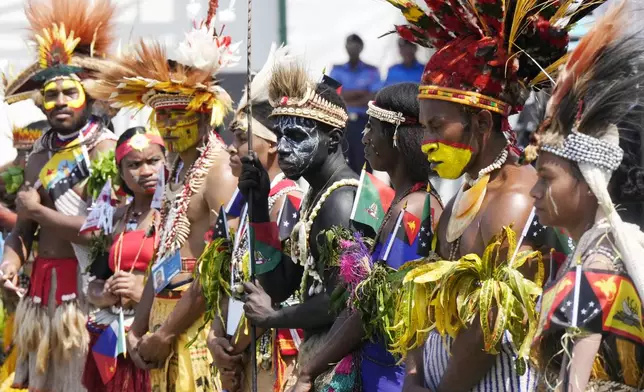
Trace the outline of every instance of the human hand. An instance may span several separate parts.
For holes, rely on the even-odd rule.
[[[267,201],[270,193],[270,179],[266,170],[262,165],[258,158],[254,156],[241,157],[242,167],[242,172],[239,178],[238,185],[239,190],[244,196],[247,201],[249,200],[252,192],[253,204],[252,202],[253,210],[249,212],[253,222],[269,222],[270,218]]]
[[[18,267],[13,263],[6,261],[0,264],[0,283],[4,289],[8,292],[12,292],[21,297],[25,294],[25,290],[18,287]]]
[[[126,340],[127,352],[131,359],[138,368],[144,370],[148,370],[152,368],[151,364],[146,363],[141,357],[138,351],[138,347],[142,339],[131,330],[126,336]]]
[[[36,189],[31,186],[27,184],[18,192],[16,199],[16,207],[19,214],[23,214],[29,217],[39,208],[41,203],[41,199],[39,194]]]
[[[142,360],[144,361],[154,368],[161,368],[172,352],[172,347],[174,340],[159,331],[155,332],[156,333],[147,334],[141,338],[138,348],[139,354]]]
[[[117,272],[105,283],[107,287],[109,282],[109,290],[113,295],[130,299],[135,302],[140,302],[144,288],[137,276],[129,272],[123,271],[122,270]]]
[[[119,297],[118,296],[113,294],[110,289],[110,282],[112,281],[113,277],[112,275],[103,285],[103,289],[101,293],[101,295],[106,306],[112,306],[116,305],[119,301]]]
[[[311,380],[308,376],[304,375],[300,375],[297,380],[295,384],[287,391],[290,392],[308,392],[312,390],[313,386],[313,384]]]
[[[247,282],[244,285],[244,289],[246,293],[245,303],[243,307],[246,317],[253,325],[266,328],[272,328],[271,324],[278,312],[273,308],[271,298],[264,290],[260,283],[255,284]]]

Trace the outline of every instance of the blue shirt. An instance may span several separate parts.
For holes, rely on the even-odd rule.
[[[379,70],[373,66],[360,61],[355,68],[352,68],[349,63],[334,66],[329,76],[341,83],[343,91],[360,90],[369,91],[375,93],[381,87]],[[348,106],[348,113],[365,114],[368,107],[358,107]]]
[[[409,67],[402,63],[394,65],[389,68],[387,76],[383,87],[399,83],[408,82],[420,83],[423,74],[424,68],[422,64],[416,61]]]

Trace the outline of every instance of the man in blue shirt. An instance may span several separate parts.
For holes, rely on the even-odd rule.
[[[363,131],[369,118],[366,113],[368,102],[372,100],[380,85],[380,76],[378,68],[360,61],[360,55],[364,47],[362,39],[357,35],[353,34],[346,39],[346,49],[350,60],[345,64],[333,66],[330,76],[342,84],[342,98],[346,101],[349,118],[345,140],[345,155],[351,168],[359,174],[365,162],[364,153],[364,147],[361,140]]]
[[[399,52],[403,62],[390,67],[383,87],[398,83],[409,82],[419,83],[421,79],[424,69],[424,65],[419,62],[416,57],[417,47],[415,44],[401,38],[398,42]]]

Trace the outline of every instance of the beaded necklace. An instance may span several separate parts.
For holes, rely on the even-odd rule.
[[[189,168],[183,182],[183,188],[174,200],[170,201],[170,195],[174,193],[170,189],[170,184],[166,184],[166,194],[162,211],[161,220],[162,234],[158,252],[158,259],[161,259],[182,248],[190,233],[190,222],[187,216],[187,212],[192,198],[197,191],[200,190],[205,182],[207,175],[215,160],[222,148],[222,142],[215,135],[211,133],[206,144],[199,157]],[[179,164],[175,164],[170,179],[174,176]]]
[[[342,187],[348,186],[359,187],[359,181],[355,179],[344,179],[335,182],[322,194],[317,202],[311,210],[308,206],[308,203],[311,198],[312,191],[310,188],[300,210],[305,211],[301,216],[299,221],[295,226],[291,235],[291,258],[293,262],[304,267],[304,271],[300,287],[300,292],[302,296],[306,289],[307,280],[309,276],[313,279],[313,283],[309,291],[309,296],[321,293],[323,288],[323,281],[317,270],[317,263],[311,254],[308,243],[310,234],[311,227],[326,200],[333,192]],[[329,178],[329,182],[332,179],[333,175]]]

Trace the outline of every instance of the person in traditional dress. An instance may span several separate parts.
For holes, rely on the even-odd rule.
[[[247,298],[244,307],[245,315],[251,323],[262,328],[304,329],[304,342],[299,346],[298,367],[309,360],[335,320],[335,315],[330,313],[330,295],[337,283],[338,259],[324,249],[334,249],[340,238],[334,233],[351,228],[350,215],[359,182],[356,175],[346,163],[340,147],[348,117],[345,106],[337,91],[339,83],[325,76],[318,82],[311,79],[302,65],[296,62],[274,68],[269,87],[269,101],[274,108],[271,116],[275,121],[275,130],[278,140],[277,146],[279,166],[288,179],[296,180],[302,177],[311,185],[301,207],[298,221],[293,229],[291,238],[281,241],[277,224],[271,220],[267,202],[270,186],[267,173],[259,161],[250,157],[243,158],[244,169],[240,189],[248,197],[252,188],[253,206],[250,216],[252,230],[263,233],[262,240],[255,243],[256,254],[258,283],[244,283]],[[276,306],[291,297],[299,289],[301,303],[283,307]]]
[[[98,309],[90,315],[87,327],[91,337],[89,348],[91,352],[101,335],[118,318],[121,310],[124,314],[125,329],[128,330],[134,318],[135,309],[143,294],[145,274],[153,258],[158,237],[159,211],[151,207],[158,180],[158,175],[164,166],[165,160],[165,145],[160,135],[143,127],[137,127],[126,130],[118,139],[115,155],[122,190],[133,199],[128,205],[116,210],[114,214],[114,227],[109,235],[112,239],[107,259],[99,258],[92,263],[91,273],[95,279],[89,285],[88,300]],[[129,357],[119,355],[114,371],[106,374],[100,370],[104,368],[103,356],[88,355],[83,376],[83,383],[88,390],[97,392],[106,391],[151,391],[147,370],[138,369]]]
[[[167,178],[161,213],[160,240],[155,261],[128,336],[128,354],[140,368],[153,368],[150,373],[151,386],[153,391],[210,391],[214,389],[210,369],[211,358],[206,342],[209,326],[204,324],[205,300],[198,281],[193,282],[198,259],[204,249],[204,236],[215,221],[220,207],[229,201],[237,185],[237,179],[231,172],[226,146],[215,129],[221,126],[232,105],[230,96],[217,82],[215,75],[221,68],[233,64],[238,59],[234,52],[237,45],[231,45],[230,37],[216,35],[214,24],[216,4],[211,2],[207,20],[188,33],[173,56],[177,60],[169,60],[165,50],[160,44],[142,42],[129,54],[119,59],[115,66],[105,70],[100,76],[101,83],[95,86],[98,94],[110,100],[115,106],[137,108],[148,106],[154,110],[153,125],[159,130],[169,152],[176,153],[177,159],[172,163],[170,173]]]
[[[243,95],[230,128],[233,133],[233,142],[229,149],[231,154],[230,165],[234,175],[238,177],[242,175],[242,159],[249,156],[248,141],[248,104],[252,105],[253,152],[267,172],[270,182],[268,201],[271,220],[281,225],[281,236],[289,236],[293,226],[286,215],[291,211],[298,211],[302,197],[302,192],[294,181],[285,177],[278,164],[277,137],[273,131],[274,119],[270,118],[273,109],[268,100],[268,87],[273,67],[294,61],[294,56],[289,53],[289,47],[278,47],[273,45],[268,59],[260,71],[255,75],[251,84],[251,96],[249,104],[246,94]],[[221,375],[223,389],[232,392],[238,390],[246,392],[251,390],[252,362],[242,356],[250,344],[249,336],[241,326],[232,338],[227,337],[227,325],[222,322],[223,317],[214,317],[209,340],[209,347],[214,359],[214,364]],[[259,338],[258,367],[259,373],[258,390],[282,392],[293,373],[297,356],[297,345],[302,332],[295,329],[269,329]],[[232,248],[233,295],[240,294],[233,289],[243,283],[244,263],[248,263],[248,242],[246,232],[248,226],[242,223],[242,227],[238,232],[241,239],[235,242],[236,246]],[[244,184],[240,184],[240,188],[244,188]]]
[[[538,152],[537,166],[539,178],[531,193],[535,199],[536,212],[542,223],[566,230],[578,246],[544,291],[537,339],[540,362],[544,370],[544,386],[559,391],[595,391],[634,392],[644,389],[644,332],[642,299],[644,295],[644,269],[641,258],[644,253],[644,235],[637,226],[623,222],[616,209],[618,205],[644,201],[644,188],[639,180],[644,172],[642,165],[642,127],[644,116],[643,98],[644,32],[635,22],[641,15],[641,10],[632,2],[621,1],[615,4],[589,31],[572,53],[559,75],[547,108],[546,117],[525,155],[530,159]]]
[[[406,262],[429,255],[435,225],[443,209],[438,194],[433,191],[429,181],[431,173],[430,165],[420,148],[424,132],[418,121],[419,105],[417,99],[418,83],[403,83],[386,87],[377,94],[375,100],[369,103],[368,113],[370,117],[363,138],[366,158],[373,169],[388,172],[396,194],[379,228],[374,245],[357,252],[350,248],[349,254],[356,254],[355,259],[361,263],[365,257],[372,259],[371,264],[381,262],[396,270],[402,267]],[[292,391],[324,390],[349,391],[360,385],[362,391],[401,391],[405,374],[403,365],[398,364],[398,359],[387,351],[386,333],[377,332],[372,336],[367,336],[363,321],[376,315],[363,315],[358,305],[349,311],[350,317],[339,317],[325,343],[310,362],[298,370],[298,383]],[[345,357],[355,351],[358,359],[354,365],[358,378],[342,383],[339,376],[322,375],[332,364],[346,362]],[[407,244],[393,248],[393,242],[398,235],[397,231],[406,232],[417,248],[407,248]],[[349,264],[349,258],[342,266],[342,276],[347,276],[350,269],[352,277],[359,269],[359,265]],[[348,279],[349,291],[361,284],[359,279],[354,280]],[[423,220],[428,200],[431,207],[427,221]],[[397,225],[399,215],[404,208],[404,221]],[[392,309],[382,309],[383,313]]]
[[[17,152],[13,165],[0,175],[1,188],[0,223],[2,229],[10,232],[14,227],[18,218],[15,208],[15,199],[17,192],[24,182],[24,170],[29,156],[35,143],[49,126],[47,120],[33,121],[34,116],[27,119],[22,116],[13,119],[13,146]],[[13,338],[15,313],[19,298],[13,295],[7,295],[2,298],[5,315],[2,342],[2,350],[0,366],[0,392],[16,390],[11,388],[15,374],[17,355]],[[30,270],[30,262],[34,259],[33,254],[28,263],[21,268],[18,286],[23,293],[27,291],[29,283],[28,271]],[[39,114],[44,117],[43,113],[34,106],[30,114]]]
[[[496,299],[521,303],[525,312],[524,320],[534,320],[535,298],[540,281],[538,254],[524,252],[538,246],[531,236],[517,245],[518,233],[533,224],[531,217],[534,202],[529,192],[536,181],[536,171],[531,167],[518,165],[519,155],[507,117],[518,111],[528,94],[528,87],[544,80],[541,69],[551,70],[566,52],[568,40],[568,26],[593,8],[598,2],[585,4],[575,13],[567,14],[568,9],[557,3],[523,9],[517,4],[493,0],[464,2],[440,1],[429,4],[429,14],[413,2],[390,0],[405,16],[410,25],[396,27],[402,38],[436,49],[425,68],[418,96],[420,103],[419,121],[426,130],[422,148],[436,173],[442,178],[454,179],[464,176],[465,180],[457,195],[447,204],[438,224],[436,252],[442,261],[419,267],[408,274],[410,293],[419,293],[413,302],[400,301],[397,316],[405,327],[394,346],[399,351],[414,349],[407,357],[405,388],[426,388],[433,391],[498,391],[529,391],[535,389],[538,378],[535,369],[526,362],[526,348],[530,339],[527,325],[516,326],[518,315],[497,314],[486,323],[489,307],[487,302],[470,301],[471,307],[458,309],[468,294],[484,296],[479,290],[503,286],[507,275],[519,279],[512,285],[519,291],[503,290]],[[512,273],[485,275],[504,259]],[[502,242],[510,249],[518,249],[521,257],[493,251]],[[428,309],[416,317],[405,317],[414,306]],[[416,281],[414,274],[433,269],[435,273]],[[422,292],[441,293],[441,302]],[[472,265],[487,265],[484,269],[468,270]],[[450,290],[451,283],[465,285]],[[533,295],[520,295],[524,288]],[[480,284],[466,286],[472,279]]]
[[[35,144],[25,170],[25,183],[17,197],[18,222],[6,242],[0,280],[6,288],[9,283],[15,287],[20,267],[29,257],[38,226],[39,253],[33,265],[29,292],[19,303],[15,319],[15,324],[21,326],[14,335],[19,357],[13,386],[40,390],[63,391],[84,391],[81,380],[89,339],[85,328],[88,306],[84,295],[87,279],[85,272],[88,266],[90,237],[78,234],[87,213],[85,181],[90,175],[91,161],[115,147],[115,137],[91,111],[94,98],[86,90],[95,72],[103,66],[113,31],[112,18],[115,8],[109,0],[102,0],[91,6],[80,0],[27,1],[26,10],[32,40],[36,42],[39,52],[39,61],[20,74],[6,89],[7,97],[36,95],[51,127]]]

